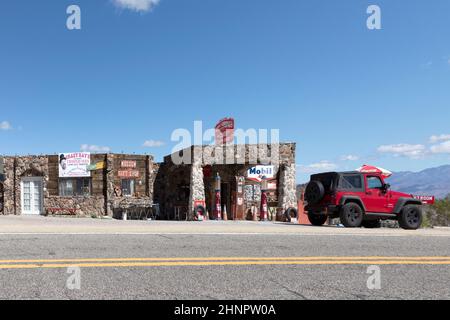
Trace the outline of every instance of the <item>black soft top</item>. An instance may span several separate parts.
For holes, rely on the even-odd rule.
[[[316,178],[324,177],[329,176],[338,177],[345,174],[356,174],[361,175],[362,173],[358,171],[347,171],[345,172],[328,172],[316,174],[311,175],[311,180],[316,180]]]
[[[353,191],[357,189],[362,191],[363,187],[362,173],[358,171],[349,171],[345,172],[329,172],[311,175],[311,181],[320,181],[323,185],[326,192],[335,191],[333,190],[339,189],[348,190],[352,189]],[[352,186],[348,184],[345,180],[349,180],[342,178],[344,176],[357,176],[362,177],[355,182],[356,186]]]

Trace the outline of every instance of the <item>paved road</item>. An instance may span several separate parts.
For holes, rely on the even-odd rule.
[[[450,299],[450,229],[421,230],[413,232],[383,229],[377,230],[358,229],[354,230],[328,227],[319,228],[286,224],[234,222],[222,223],[127,222],[106,220],[14,217],[1,217],[0,222],[0,299],[302,299]],[[381,289],[368,290],[368,266],[379,266],[381,274]],[[80,289],[70,290],[67,286],[70,266],[80,266]]]

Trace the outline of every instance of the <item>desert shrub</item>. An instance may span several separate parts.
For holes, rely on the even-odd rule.
[[[450,226],[450,195],[445,198],[446,199],[436,200],[434,205],[425,208],[425,215],[431,226]]]

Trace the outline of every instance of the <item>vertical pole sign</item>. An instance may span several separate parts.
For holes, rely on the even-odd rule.
[[[221,199],[221,179],[219,175],[219,173],[217,173],[215,180],[215,219],[218,220],[222,220],[222,216]]]

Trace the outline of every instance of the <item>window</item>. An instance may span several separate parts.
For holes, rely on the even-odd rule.
[[[123,179],[121,183],[122,191],[122,195],[124,196],[133,197],[135,193],[135,180],[131,179]]]
[[[64,197],[77,196],[91,196],[91,178],[65,178],[59,180],[59,195]]]
[[[367,182],[369,190],[370,189],[382,189],[383,185],[383,184],[379,177],[367,177]]]
[[[362,189],[363,187],[362,176],[360,175],[342,175],[340,180],[339,183],[339,189],[349,190],[358,189]]]

